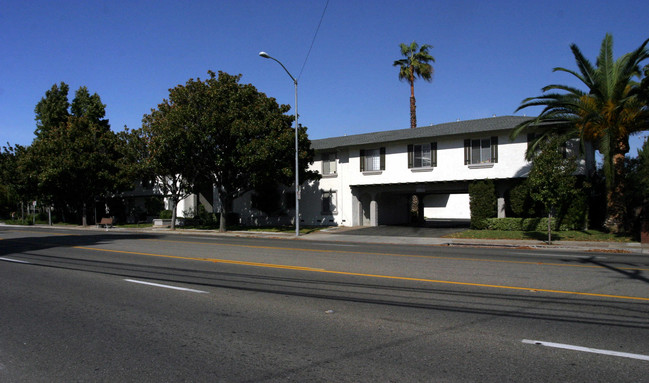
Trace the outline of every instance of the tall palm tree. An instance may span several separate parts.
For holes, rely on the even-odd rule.
[[[400,44],[401,53],[405,58],[394,61],[393,66],[397,66],[400,68],[399,73],[399,79],[409,81],[411,92],[410,100],[411,128],[416,128],[416,109],[414,91],[414,83],[416,76],[430,82],[432,82],[433,68],[430,62],[435,62],[434,57],[430,55],[428,51],[433,47],[431,45],[425,44],[420,47],[414,40],[410,45]]]
[[[517,126],[511,134],[513,138],[532,125],[542,133],[536,142],[541,142],[545,135],[561,134],[564,139],[580,138],[582,142],[591,142],[603,156],[603,167],[606,180],[607,203],[605,227],[612,232],[619,232],[624,230],[626,212],[624,201],[624,158],[629,149],[629,135],[649,129],[649,106],[638,98],[638,84],[634,81],[636,77],[641,75],[640,64],[649,57],[648,39],[637,49],[614,60],[613,55],[613,37],[609,34],[605,34],[595,66],[586,59],[574,43],[571,47],[579,72],[559,67],[553,70],[571,74],[587,87],[586,91],[570,86],[553,84],[543,88],[544,95],[525,99],[517,110],[535,106],[544,106],[543,111],[535,118]],[[534,142],[529,148],[528,157],[535,148]]]

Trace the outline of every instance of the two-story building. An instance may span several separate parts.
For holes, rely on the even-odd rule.
[[[511,129],[530,118],[518,116],[505,116],[425,126],[414,129],[403,129],[314,140],[311,144],[317,155],[311,169],[320,172],[322,179],[301,186],[300,217],[304,225],[368,226],[411,223],[412,219],[413,196],[417,197],[418,216],[428,219],[470,220],[469,185],[472,181],[489,179],[495,182],[498,199],[498,215],[505,217],[506,192],[518,181],[528,175],[531,165],[525,158],[529,138],[533,132],[522,134],[514,140],[510,140]],[[283,191],[278,194],[284,213],[276,216],[269,216],[255,208],[250,193],[234,203],[233,211],[238,213],[242,224],[291,224],[294,216],[293,194]],[[595,166],[593,153],[591,149],[580,161],[580,173]]]

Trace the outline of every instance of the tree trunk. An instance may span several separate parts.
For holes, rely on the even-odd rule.
[[[613,179],[612,185],[607,189],[607,216],[604,225],[609,232],[614,233],[620,233],[625,231],[626,212],[624,171],[625,169],[625,155],[629,150],[628,139],[623,139],[618,141],[612,151]]]
[[[220,210],[219,228],[219,232],[224,233],[222,232],[226,232],[226,212],[223,206]]]
[[[547,224],[548,232],[548,245],[550,245],[552,244],[551,231],[552,209],[549,209],[548,214],[548,226]]]
[[[229,196],[227,192],[223,191],[220,195],[221,204],[220,213],[219,228],[219,232],[227,232],[227,221],[226,217],[228,212],[232,211],[232,200],[230,196]]]
[[[175,230],[176,219],[177,217],[176,206],[177,204],[175,196],[172,196],[171,200],[170,198],[172,215],[171,220],[171,230]]]
[[[82,225],[83,227],[87,227],[88,226],[87,221],[87,206],[85,202],[83,202],[82,211]]]

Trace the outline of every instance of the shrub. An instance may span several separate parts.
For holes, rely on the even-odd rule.
[[[164,202],[162,196],[152,196],[145,199],[144,203],[144,207],[146,211],[146,215],[153,216],[157,213],[164,209]]]
[[[481,230],[487,228],[486,220],[489,218],[496,217],[497,213],[497,199],[494,184],[492,180],[485,180],[472,183],[469,186],[471,221],[471,228]]]
[[[171,219],[172,217],[172,211],[170,210],[162,210],[161,212],[160,210],[159,217],[161,219]]]
[[[588,214],[589,210],[588,201],[588,196],[584,193],[579,193],[574,196],[564,210],[559,218],[561,225],[574,230],[582,230],[587,228]]]
[[[530,194],[530,189],[528,183],[524,180],[508,191],[508,200],[510,209],[514,216],[519,217],[534,217],[541,213],[543,209],[542,206],[538,206],[537,202],[533,200]]]
[[[277,187],[273,186],[258,189],[254,191],[251,196],[251,203],[252,207],[270,216],[282,215],[283,211],[281,203],[281,194]]]
[[[542,232],[547,231],[547,224],[548,218],[544,217],[542,218],[490,218],[485,220],[486,228],[490,230],[509,231],[540,231]],[[563,222],[553,219],[552,222],[552,230],[557,231],[576,230],[580,230],[583,228],[570,226]]]

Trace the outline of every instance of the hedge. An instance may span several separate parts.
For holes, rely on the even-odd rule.
[[[484,181],[472,182],[469,186],[471,223],[470,224],[471,228],[479,230],[487,228],[486,220],[497,215],[497,199],[494,184],[492,180],[485,180]]]
[[[486,229],[490,230],[509,231],[538,231],[547,232],[547,223],[548,217],[543,218],[490,218],[486,219]],[[556,231],[577,230],[584,229],[581,227],[572,227],[566,222],[559,224],[559,221],[553,217],[552,222],[552,230]]]
[[[170,210],[163,210],[159,212],[159,218],[162,219],[171,219],[172,217],[172,211]]]

